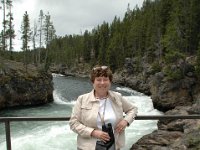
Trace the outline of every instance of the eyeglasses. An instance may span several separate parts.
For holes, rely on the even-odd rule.
[[[108,68],[108,66],[96,66],[98,67],[94,67],[92,70],[94,71],[100,69],[104,70]]]

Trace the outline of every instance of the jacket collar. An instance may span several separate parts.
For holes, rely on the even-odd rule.
[[[117,101],[116,100],[112,92],[112,91],[109,90],[108,93],[108,98],[113,101]],[[95,98],[94,93],[94,89],[90,92],[90,96],[89,96],[91,99],[91,101],[97,101],[99,100]]]

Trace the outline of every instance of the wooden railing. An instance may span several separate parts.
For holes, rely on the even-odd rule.
[[[10,126],[10,122],[30,121],[69,121],[70,117],[0,117],[0,122],[3,122],[5,124],[6,138],[6,142],[7,150],[11,150],[11,137]],[[200,115],[161,115],[163,116],[159,115],[140,115],[136,117],[135,120],[154,120],[171,119],[200,119]]]

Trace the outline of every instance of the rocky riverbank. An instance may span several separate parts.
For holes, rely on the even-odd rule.
[[[163,112],[168,115],[188,115],[195,114],[200,115],[200,83],[195,76],[192,61],[183,61],[187,67],[185,69],[185,74],[183,78],[179,80],[168,80],[164,72],[161,71],[154,73],[151,65],[147,64],[143,64],[143,68],[141,72],[137,72],[134,68],[136,68],[134,63],[130,59],[125,62],[124,68],[115,72],[114,75],[114,82],[130,87],[147,95],[151,96],[155,108]],[[51,74],[45,73],[31,65],[27,66],[29,71],[25,72],[23,64],[10,61],[2,63],[1,61],[0,72],[0,109],[21,106],[30,106],[44,104],[53,101],[52,93],[53,89],[52,78]],[[143,137],[134,144],[131,149],[146,150],[184,150],[189,149],[193,150],[200,149],[200,120],[190,119],[177,119],[175,120],[160,120],[158,123],[158,129],[152,133]],[[70,69],[63,65],[51,67],[51,72],[60,73],[69,76],[89,77],[88,76],[90,68],[87,64],[81,64],[77,67],[71,68]]]
[[[137,67],[133,60],[127,59],[123,68],[119,70],[114,73],[114,82],[122,85],[130,87],[135,90],[139,91],[147,95],[151,96],[153,103],[155,108],[163,112],[167,115],[200,115],[200,84],[199,80],[195,77],[194,67],[195,57],[189,57],[184,60],[180,60],[178,64],[174,64],[173,68],[184,69],[182,71],[184,75],[180,80],[169,80],[163,70],[154,72],[153,66],[148,63],[143,63],[141,71],[137,71]],[[131,149],[133,150],[137,149],[138,150],[195,150],[200,149],[200,120],[190,119],[179,119],[171,120],[167,119],[165,120],[160,120],[158,123],[158,129],[152,133],[143,137],[134,144]],[[88,76],[89,72],[88,66],[86,64],[86,70],[84,64],[81,64],[81,67],[70,69],[66,67],[61,66],[56,68],[56,73],[61,72],[66,75],[80,76],[83,77]],[[163,64],[163,68],[165,67]]]
[[[16,107],[21,106],[31,106],[44,104],[53,101],[53,88],[52,77],[50,73],[47,73],[37,68],[33,65],[28,65],[27,67],[27,71],[22,63],[13,61],[5,60],[1,60],[0,69],[0,109]]]
[[[129,61],[125,65],[124,69],[114,74],[114,82],[122,84],[131,87],[131,88],[144,93],[151,96],[155,108],[163,112],[167,115],[200,115],[200,83],[195,76],[194,69],[192,69],[192,63],[185,61],[185,66],[188,66],[188,68],[185,72],[185,76],[180,80],[168,80],[163,72],[159,72],[152,74],[151,66],[147,65],[143,65],[143,71],[139,73],[137,71],[134,75],[134,64]],[[196,150],[200,149],[200,120],[190,119],[181,119],[169,120],[160,120],[158,123],[158,130],[157,130],[150,134],[145,136],[133,145],[131,149],[133,150],[137,149],[138,150]]]
[[[199,150],[200,148],[200,120],[198,119],[174,119],[176,120],[171,119],[168,119],[164,120],[160,120],[158,123],[158,130],[157,130],[150,134],[146,135],[140,139],[132,146],[131,150],[183,150]],[[174,109],[166,112],[165,114],[168,115],[189,115],[196,114],[200,115],[200,107],[196,104],[195,104],[191,106],[178,106]]]
[[[184,72],[185,72],[183,77],[179,80],[168,80],[166,74],[162,71],[154,73],[152,66],[148,64],[143,64],[143,68],[141,70],[143,71],[139,72],[135,71],[134,68],[136,67],[134,63],[130,60],[125,62],[125,66],[121,71],[115,72],[114,77],[114,82],[122,84],[132,88],[133,89],[141,92],[146,94],[147,95],[151,96],[155,108],[161,111],[165,112],[169,110],[173,109],[177,106],[190,106],[195,103],[200,104],[200,81],[196,78],[194,69],[193,62],[187,61],[182,61],[184,62],[184,66],[188,66],[189,67],[185,67]]]

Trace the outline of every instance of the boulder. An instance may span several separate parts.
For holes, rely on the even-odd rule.
[[[145,149],[154,150],[195,150],[200,148],[200,120],[198,119],[167,119],[163,120],[158,121],[158,130],[157,130],[150,134],[144,136],[135,143],[131,148],[132,150],[134,149],[147,150]],[[192,109],[198,107],[195,105],[191,106],[179,106],[172,110],[166,112],[165,115],[186,115],[190,114]]]
[[[5,60],[2,63],[1,67],[0,82],[0,109],[7,108],[9,108],[19,106],[29,106],[45,104],[53,101],[53,88],[52,77],[51,73],[45,72],[40,69],[37,68],[33,65],[28,65],[26,70],[23,64],[18,62]]]

